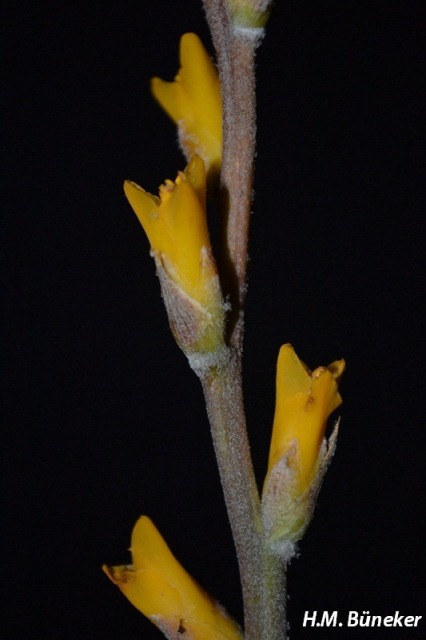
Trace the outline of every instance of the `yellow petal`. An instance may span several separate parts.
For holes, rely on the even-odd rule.
[[[237,625],[225,614],[223,610],[191,577],[173,555],[161,535],[148,517],[142,516],[137,522],[132,534],[131,547],[133,565],[117,567],[104,567],[105,572],[120,589],[133,605],[164,631],[167,630],[171,637],[175,637],[178,633],[187,633],[186,637],[196,640],[241,640],[241,634]]]
[[[201,206],[205,209],[206,207],[206,172],[204,163],[200,156],[194,155],[184,171],[185,177],[197,193],[200,201]]]
[[[171,119],[176,123],[182,119],[185,109],[183,105],[184,99],[181,85],[176,80],[173,82],[168,82],[154,76],[151,81],[151,90],[154,97]]]
[[[200,193],[201,187],[196,191],[185,175],[181,173],[173,187],[160,190],[161,203],[159,211],[159,223],[157,227],[156,245],[175,269],[181,285],[191,297],[197,298],[201,295],[206,275],[203,268],[203,249],[211,249],[205,210],[200,201]]]
[[[221,138],[222,121],[221,93],[220,83],[216,69],[202,43],[196,34],[192,33],[182,35],[180,47],[181,68],[177,77],[182,87],[195,119],[199,121],[201,126],[217,138]]]
[[[180,43],[180,57],[181,67],[173,82],[167,82],[155,77],[151,83],[152,93],[162,107],[178,126],[180,144],[188,160],[195,154],[200,155],[203,159],[208,169],[212,168],[216,170],[220,167],[222,148],[222,110],[220,84],[216,69],[198,37],[192,33],[187,33],[182,36]]]
[[[303,492],[309,484],[315,471],[317,459],[329,416],[342,402],[337,386],[337,382],[344,369],[344,360],[336,361],[328,367],[320,367],[311,373],[299,359],[291,346],[287,344],[281,347],[277,365],[277,381],[276,404],[268,468],[269,471],[281,457],[296,443],[295,455],[288,462],[295,465],[300,481],[300,491]]]
[[[158,218],[158,210],[160,203],[160,199],[147,192],[137,184],[131,181],[125,181],[124,186],[124,192],[145,231],[152,246],[152,242],[151,238],[155,238],[155,228]]]
[[[210,261],[206,272],[205,252],[211,250],[205,207],[206,179],[204,164],[201,158],[194,156],[184,172],[180,172],[175,182],[168,180],[160,188],[160,199],[153,196],[133,182],[127,180],[124,185],[125,194],[143,227],[148,237],[152,250],[159,253],[167,262],[178,282],[188,295],[202,302],[206,281],[215,271],[214,262]]]

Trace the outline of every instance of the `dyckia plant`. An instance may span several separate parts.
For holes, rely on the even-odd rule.
[[[217,55],[218,71],[195,33],[183,34],[180,45],[180,68],[173,83],[154,78],[151,89],[157,101],[176,123],[179,143],[188,163],[185,169],[159,187],[159,195],[152,195],[132,181],[126,181],[123,189],[147,236],[158,275],[171,330],[202,385],[218,466],[239,564],[245,617],[242,626],[230,619],[221,605],[203,590],[179,563],[148,516],[142,516],[135,525],[131,540],[132,565],[104,567],[105,572],[131,602],[171,640],[184,637],[193,640],[281,640],[287,636],[285,571],[310,521],[323,477],[335,448],[337,425],[327,443],[324,435],[330,414],[342,403],[337,387],[345,366],[343,359],[310,371],[287,343],[279,350],[276,381],[276,401],[267,474],[260,494],[254,475],[246,429],[242,389],[242,354],[248,237],[255,144],[255,93],[254,60],[270,10],[271,0],[203,0]],[[218,211],[221,243],[218,255],[214,257],[207,224],[206,201],[209,196]]]

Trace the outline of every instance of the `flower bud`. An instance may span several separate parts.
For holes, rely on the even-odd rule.
[[[219,604],[205,592],[174,557],[161,535],[149,518],[143,515],[137,522],[132,533],[131,546],[133,564],[111,567],[104,565],[103,570],[115,585],[116,584],[133,605],[146,616],[171,640],[183,637],[192,640],[242,640],[240,629]]]
[[[334,450],[337,431],[333,433],[328,443],[324,437],[328,417],[342,402],[338,389],[338,383],[345,366],[344,360],[336,361],[327,367],[319,367],[311,372],[299,359],[291,346],[287,344],[281,347],[277,364],[276,395],[276,404],[267,475],[265,481],[262,500],[263,515],[266,529],[272,543],[284,548],[286,542],[293,542],[301,538],[310,520],[324,473]]]
[[[208,173],[212,174],[220,171],[222,153],[222,107],[220,81],[215,67],[198,36],[193,33],[187,33],[182,36],[180,43],[180,62],[181,66],[173,82],[167,82],[158,78],[153,78],[151,86],[153,95],[162,107],[177,125],[180,145],[188,161],[196,154],[203,159]]]
[[[195,155],[184,171],[179,173],[175,181],[167,180],[160,188],[158,197],[152,195],[133,182],[126,181],[124,186],[125,194],[144,229],[151,244],[151,253],[154,257],[171,328],[179,345],[186,353],[214,351],[223,344],[224,318],[224,308],[216,266],[212,253],[207,224],[205,196],[206,192],[206,175],[203,160]]]
[[[226,0],[226,3],[229,9],[234,27],[250,30],[262,29],[268,20],[272,6],[272,0]]]

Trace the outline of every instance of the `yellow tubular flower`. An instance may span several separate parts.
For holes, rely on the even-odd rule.
[[[222,339],[224,316],[224,311],[217,272],[208,232],[206,213],[206,175],[203,161],[199,156],[194,156],[184,171],[179,173],[174,183],[168,179],[159,189],[159,197],[152,195],[133,182],[126,181],[124,185],[125,194],[144,229],[148,237],[160,280],[164,299],[169,316],[170,323],[180,346],[185,350],[199,349],[208,351],[215,348]],[[179,322],[184,325],[185,335],[179,333]]]
[[[325,432],[328,417],[342,402],[338,389],[338,381],[343,372],[345,364],[343,360],[336,361],[327,367],[319,367],[311,373],[299,359],[290,344],[285,344],[280,350],[277,366],[276,391],[276,404],[268,467],[268,472],[280,458],[291,449],[294,442],[296,448],[289,461],[297,466],[301,494],[305,491],[312,478]]]
[[[124,185],[125,194],[144,229],[148,237],[153,253],[157,253],[166,259],[181,287],[192,297],[201,301],[205,282],[205,274],[201,268],[203,248],[208,253],[211,249],[205,210],[205,172],[202,160],[195,156],[184,171],[179,173],[175,182],[168,180],[159,189],[159,197],[150,194],[133,182],[126,181]],[[213,264],[208,265],[213,274]]]
[[[342,402],[338,389],[338,382],[345,368],[344,360],[335,361],[327,367],[319,367],[312,372],[299,360],[291,345],[287,344],[281,347],[277,364],[276,391],[276,404],[267,475],[265,481],[262,499],[263,516],[265,527],[271,541],[275,543],[282,543],[282,555],[292,553],[294,549],[286,548],[284,543],[300,539],[310,521],[321,482],[334,450],[336,435],[336,429],[328,443],[324,438],[328,417]]]
[[[173,555],[161,535],[148,517],[142,516],[137,522],[132,533],[131,549],[133,564],[113,567],[104,566],[103,570],[135,607],[151,620],[169,639],[175,639],[182,636],[191,640],[242,640],[242,635],[236,623],[229,618],[221,606],[208,595],[185,570]]]
[[[152,79],[151,88],[154,96],[161,106],[177,125],[180,145],[188,160],[195,154],[201,156],[205,163],[207,171],[215,173],[220,170],[222,151],[222,108],[220,83],[216,69],[198,36],[192,33],[188,33],[183,35],[180,41],[180,62],[181,66],[173,82],[167,82],[157,78]]]

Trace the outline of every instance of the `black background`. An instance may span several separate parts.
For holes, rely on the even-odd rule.
[[[6,74],[4,211],[6,318],[6,414],[4,578],[7,615],[3,638],[126,640],[160,638],[160,633],[135,610],[99,570],[102,563],[126,563],[131,529],[139,514],[149,513],[184,566],[241,619],[238,574],[199,384],[169,333],[146,238],[122,194],[122,179],[131,177],[152,192],[186,164],[175,144],[175,129],[149,95],[149,80],[154,74],[172,80],[178,66],[178,40],[183,31],[197,31],[213,54],[200,1],[3,2]],[[424,273],[424,223],[421,197],[422,109],[425,11],[423,1],[278,1],[258,55],[258,151],[251,242],[245,354],[245,384],[250,436],[258,481],[264,477],[273,410],[275,362],[279,345],[289,340],[312,368],[344,355],[348,366],[341,389],[344,400],[338,449],[321,494],[315,519],[301,546],[301,556],[289,569],[291,640],[333,638],[407,638],[423,636],[422,629],[302,629],[303,611],[338,610],[344,620],[348,610],[422,615],[425,417],[422,293]]]

